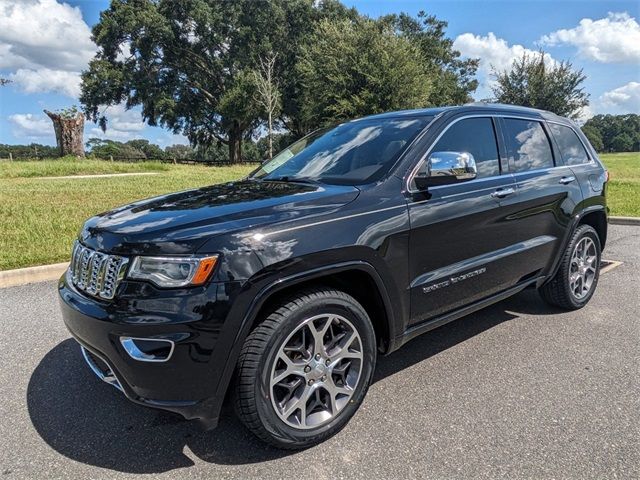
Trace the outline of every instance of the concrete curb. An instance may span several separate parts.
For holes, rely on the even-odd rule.
[[[640,217],[630,217],[614,216],[610,216],[609,218],[609,222],[610,224],[619,225],[640,225]]]
[[[41,266],[23,268],[14,270],[0,271],[0,288],[3,288],[39,282],[54,280],[60,277],[67,268],[69,264],[68,262]]]

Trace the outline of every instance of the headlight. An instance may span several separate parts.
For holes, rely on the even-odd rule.
[[[139,256],[134,258],[127,277],[134,279],[147,280],[155,284],[160,287],[169,288],[202,285],[210,276],[215,266],[218,256],[199,257],[161,257]]]

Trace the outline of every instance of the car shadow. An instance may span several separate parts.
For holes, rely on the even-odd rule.
[[[185,447],[202,461],[231,465],[258,463],[283,457],[295,453],[270,447],[255,439],[225,406],[219,426],[214,431],[203,431],[197,423],[184,421],[180,416],[136,405],[126,400],[120,392],[96,379],[86,366],[75,341],[67,339],[48,352],[33,372],[28,385],[27,404],[29,415],[37,433],[56,451],[78,462],[127,473],[160,473],[195,464]],[[539,314],[555,313],[529,292],[523,292],[517,296],[430,332],[413,340],[389,356],[379,357],[374,382],[381,380],[496,326],[524,314]]]

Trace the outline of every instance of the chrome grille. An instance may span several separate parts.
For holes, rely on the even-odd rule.
[[[77,240],[73,246],[72,257],[70,264],[70,272],[73,283],[78,289],[84,291],[90,295],[106,299],[112,299],[120,282],[124,276],[128,262],[128,258],[120,256],[104,254],[83,246]]]

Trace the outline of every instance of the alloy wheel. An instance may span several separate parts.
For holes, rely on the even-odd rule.
[[[338,314],[322,314],[307,319],[294,330],[279,347],[272,368],[269,387],[273,406],[280,419],[290,426],[299,429],[311,429],[325,424],[335,418],[348,404],[359,382],[362,370],[363,354],[362,342],[358,332],[350,321]]]
[[[595,243],[590,237],[584,237],[575,245],[571,258],[569,276],[569,285],[572,293],[576,299],[581,300],[589,294],[596,278],[598,257]]]

